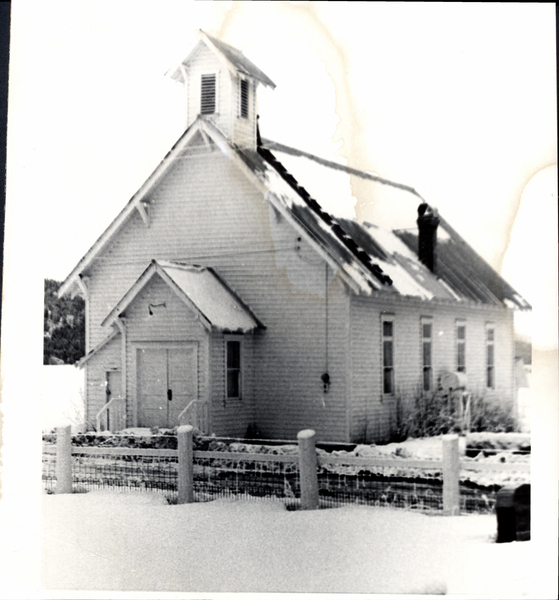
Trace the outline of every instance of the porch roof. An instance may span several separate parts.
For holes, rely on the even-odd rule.
[[[124,312],[155,274],[158,274],[177,296],[192,310],[197,313],[201,321],[209,330],[227,333],[249,333],[259,328],[264,329],[264,325],[241,299],[212,268],[170,261],[152,260],[149,266],[102,322],[102,326],[115,322]]]

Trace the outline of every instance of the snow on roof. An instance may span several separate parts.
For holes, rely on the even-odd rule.
[[[347,203],[352,194],[348,175],[357,176],[391,192],[405,192],[411,199],[424,200],[413,188],[381,178],[374,174],[357,170],[266,140],[258,151],[280,177],[301,198],[297,203],[287,194],[281,195],[290,211],[327,248],[341,261],[342,268],[355,279],[360,280],[360,292],[370,294],[372,290],[381,290],[419,298],[477,302],[503,306],[513,305],[521,309],[529,309],[530,305],[485,262],[442,217],[437,247],[437,271],[433,273],[419,261],[417,250],[417,232],[406,230],[392,231],[368,224],[360,225],[355,220],[327,214],[309,190],[320,190],[317,181],[334,182],[333,172],[337,174],[337,183],[332,188],[333,194]],[[268,174],[271,189],[279,187],[278,181]],[[338,191],[337,185],[346,185],[346,193]],[[416,216],[415,210],[410,210],[410,215]],[[367,285],[362,285],[363,277]],[[281,161],[275,155],[281,156]]]
[[[341,197],[348,207],[353,204],[349,176],[357,176],[385,192],[398,194],[406,205],[423,199],[413,188],[284,146],[267,141],[255,151],[241,150],[232,144],[214,123],[199,117],[187,130],[140,189],[65,280],[58,294],[64,293],[76,286],[81,273],[85,271],[147,195],[201,132],[227,156],[236,163],[272,204],[286,216],[314,245],[323,258],[331,264],[355,293],[369,295],[374,292],[398,293],[421,298],[479,302],[502,306],[511,304],[520,309],[529,309],[530,305],[509,286],[452,228],[439,214],[438,270],[436,275],[423,266],[417,255],[417,235],[415,231],[403,230],[392,231],[357,223],[354,218],[336,217],[323,209],[313,194],[328,196],[317,182],[325,180],[334,192],[327,198]],[[235,313],[213,314],[212,325],[218,328],[250,330],[257,321],[253,314],[247,321],[224,323],[218,320]],[[181,266],[176,263],[172,272],[178,281],[210,285],[212,271],[197,276],[180,271]],[[187,291],[159,266],[171,285],[178,289],[185,299],[189,298]],[[297,175],[297,179],[274,154],[279,154]],[[416,210],[409,208],[410,221],[414,225]],[[198,298],[200,304],[203,300],[211,312],[209,299]],[[109,316],[118,316],[118,305]],[[221,299],[228,302],[225,292],[221,290]],[[203,313],[202,304],[194,306]],[[273,154],[269,148],[277,148]],[[190,290],[195,293],[196,285]]]
[[[115,321],[128,307],[156,273],[166,282],[186,305],[197,312],[206,327],[214,331],[233,333],[246,333],[265,327],[239,297],[212,268],[185,264],[171,261],[153,260],[149,266],[102,322],[102,326]]]

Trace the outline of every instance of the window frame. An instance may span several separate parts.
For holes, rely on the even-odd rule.
[[[467,336],[466,319],[457,319],[455,323],[455,357],[456,371],[458,372],[467,373],[467,368],[466,352],[467,344]],[[464,335],[462,339],[460,336],[460,329],[463,328]]]
[[[422,371],[421,386],[423,392],[429,392],[433,391],[433,317],[424,316],[420,318],[421,359],[421,365]],[[425,332],[425,326],[430,326],[430,335],[426,337]],[[426,356],[425,347],[427,343],[429,350],[428,362],[426,360]]]
[[[242,401],[243,397],[243,349],[242,339],[237,337],[232,338],[224,338],[224,374],[225,378],[224,385],[224,397],[225,401],[233,401],[237,400]],[[238,364],[235,366],[230,366],[229,355],[231,344],[238,344]],[[230,373],[237,373],[236,387],[238,392],[236,395],[230,394]]]
[[[486,325],[486,387],[489,389],[495,389],[495,324],[489,321]]]
[[[395,337],[395,316],[392,314],[382,314],[380,322],[381,346],[381,382],[382,396],[395,396]],[[391,334],[385,334],[385,324],[391,324]],[[387,354],[386,349],[388,346],[390,349],[390,355]],[[390,358],[388,365],[387,358]],[[389,385],[387,390],[387,381]]]
[[[200,115],[213,115],[217,113],[218,97],[218,80],[217,73],[213,72],[214,73],[205,73],[201,74],[200,79]],[[214,83],[213,98],[213,111],[204,110],[204,84],[205,78],[213,78]]]

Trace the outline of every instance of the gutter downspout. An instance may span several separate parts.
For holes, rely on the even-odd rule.
[[[125,428],[127,425],[127,408],[128,404],[127,393],[127,335],[125,318],[119,316],[115,321],[121,333],[121,370],[122,376],[121,389],[121,393],[124,400],[125,420]]]

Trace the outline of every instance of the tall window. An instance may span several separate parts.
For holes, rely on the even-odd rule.
[[[239,116],[243,118],[248,118],[249,114],[249,81],[245,79],[240,79],[239,92]]]
[[[383,365],[383,394],[394,394],[394,323],[392,318],[383,317],[382,324],[382,343]]]
[[[215,113],[216,103],[216,74],[205,74],[201,76],[201,114],[211,114]]]
[[[421,318],[421,325],[422,347],[423,380],[423,391],[428,391],[432,390],[432,370],[433,372],[432,363],[432,333],[433,329],[432,320],[429,318]]]
[[[456,321],[456,370],[459,372],[466,372],[466,325],[465,321]]]
[[[487,324],[486,329],[486,362],[486,382],[487,388],[495,388],[495,355],[494,351],[495,339],[495,330],[493,324]]]
[[[229,399],[241,398],[241,345],[240,341],[226,341],[226,397]]]

